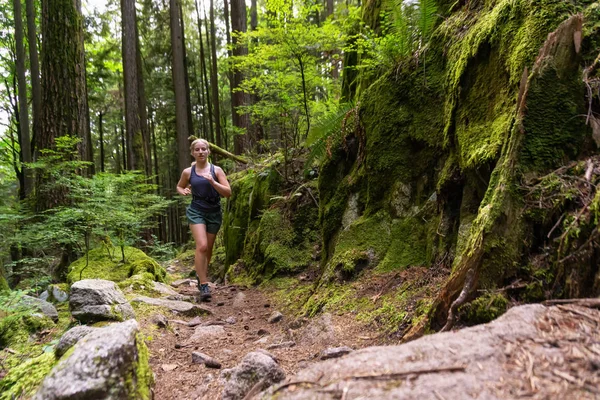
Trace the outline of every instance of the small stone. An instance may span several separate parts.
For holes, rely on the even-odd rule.
[[[222,326],[226,325],[226,323],[225,321],[217,320],[210,320],[212,321],[208,321],[201,324],[201,326],[215,326],[219,325]]]
[[[257,333],[258,335],[259,336],[263,336],[271,334],[265,329],[261,328],[262,329],[259,329]]]
[[[226,333],[222,326],[200,326],[196,327],[193,335],[188,339],[187,344],[200,343],[204,344],[208,340],[213,340],[225,337]]]
[[[330,348],[326,349],[321,352],[319,356],[320,360],[325,360],[334,358],[338,358],[348,354],[354,350],[346,346],[342,346],[344,347]]]
[[[256,344],[266,344],[269,340],[270,339],[266,336],[265,336],[253,342]]]
[[[155,314],[151,317],[151,321],[156,325],[161,328],[166,328],[168,325],[168,319],[162,314]]]
[[[246,299],[246,295],[242,292],[238,292],[235,297],[233,301],[233,307],[236,308],[243,308],[245,307]]]
[[[192,362],[196,364],[204,364],[207,368],[211,368],[220,369],[221,367],[221,363],[217,360],[203,353],[197,352],[192,352]]]
[[[188,321],[186,321],[175,319],[177,320],[171,320],[169,321],[175,324],[178,324],[188,326]]]
[[[283,319],[283,315],[282,313],[278,311],[274,311],[268,319],[268,322],[271,323],[276,323],[282,320]]]
[[[187,284],[192,281],[192,280],[188,278],[186,279],[180,279],[175,281],[171,283],[171,287],[172,286],[176,288],[183,285]]]
[[[277,357],[268,351],[264,349],[260,348],[258,349],[257,349],[254,351],[265,355],[271,358],[276,362],[278,362],[279,361]]]
[[[196,317],[191,320],[187,322],[187,325],[190,327],[194,327],[203,324],[204,321],[200,317]]]
[[[297,344],[293,341],[287,341],[285,342],[272,344],[267,347],[267,351],[268,350],[283,348],[290,348],[295,346]]]
[[[166,372],[169,372],[174,370],[179,366],[176,364],[162,364],[161,367],[162,370]]]
[[[235,317],[231,316],[229,317],[224,321],[230,324],[232,324],[232,325],[237,323],[237,319]]]

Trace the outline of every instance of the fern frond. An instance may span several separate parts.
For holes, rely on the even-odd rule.
[[[313,145],[319,139],[323,137],[330,136],[336,129],[339,130],[343,119],[350,109],[354,107],[353,102],[339,104],[337,107],[318,118],[311,128],[306,141],[306,145],[309,146]]]
[[[315,160],[321,159],[324,155],[328,144],[332,139],[341,134],[342,130],[342,124],[348,113],[354,106],[353,102],[339,104],[336,108],[325,114],[315,122],[310,131],[305,144],[311,148],[305,164],[305,169],[309,169]]]
[[[437,17],[437,11],[436,0],[418,0],[418,28],[422,41],[426,41],[429,37],[434,28]]]

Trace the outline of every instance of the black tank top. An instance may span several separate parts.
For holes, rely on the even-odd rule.
[[[191,207],[197,210],[205,212],[217,212],[221,211],[220,195],[207,179],[196,174],[196,165],[191,166],[190,182],[193,198],[191,205]],[[213,164],[210,164],[210,171],[215,181],[217,181],[217,179]]]

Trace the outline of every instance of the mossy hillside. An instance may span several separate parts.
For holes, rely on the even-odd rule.
[[[440,88],[440,80],[442,63],[434,51],[426,53],[427,70],[411,63],[399,66],[397,70],[384,75],[362,94],[360,105],[360,119],[365,131],[365,162],[359,173],[367,181],[365,214],[374,214],[383,209],[392,212],[389,208],[393,195],[391,189],[397,181],[409,186],[413,195],[411,202],[416,205],[423,203],[434,190],[434,174],[441,151],[443,123],[439,110],[443,107],[443,93]]]
[[[69,283],[73,283],[82,279],[101,279],[110,280],[119,283],[136,274],[151,273],[154,281],[165,282],[166,276],[166,271],[153,259],[140,250],[132,247],[125,247],[124,251],[125,257],[125,263],[121,262],[121,258],[116,254],[114,247],[112,252],[104,246],[89,250],[89,263],[86,268],[86,257],[84,256],[70,265],[67,279]]]
[[[317,244],[319,237],[316,233],[316,224],[317,210],[315,205],[309,203],[299,210],[305,211],[293,214],[281,208],[275,207],[264,211],[256,230],[248,234],[245,259],[251,275],[256,277],[260,276],[267,279],[278,274],[288,274],[298,272],[312,264],[312,247]]]
[[[278,161],[274,160],[272,165],[264,167],[260,170],[247,170],[231,176],[232,196],[228,199],[223,219],[223,236],[226,250],[225,257],[225,269],[236,262],[243,255],[247,232],[257,228],[261,211],[269,206],[271,197],[279,194],[282,178],[276,170]]]

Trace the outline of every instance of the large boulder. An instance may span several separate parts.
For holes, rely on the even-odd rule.
[[[82,339],[90,333],[98,328],[91,327],[84,325],[80,325],[72,328],[65,332],[59,341],[55,348],[55,353],[57,358],[60,358],[64,354],[80,340]]]
[[[244,357],[239,365],[230,369],[223,370],[221,374],[221,379],[225,381],[222,400],[234,400],[243,399],[250,390],[258,383],[262,382],[261,387],[256,389],[262,390],[285,379],[285,374],[283,370],[271,356],[267,355],[267,352],[257,352],[250,352]]]
[[[292,400],[333,399],[345,397],[345,393],[367,399],[462,399],[466,398],[489,399],[514,399],[522,396],[540,398],[597,398],[598,376],[596,365],[598,357],[587,350],[592,342],[598,342],[600,335],[595,327],[600,319],[600,311],[586,308],[546,307],[539,305],[526,305],[513,308],[493,322],[456,331],[433,334],[402,345],[371,347],[355,351],[341,358],[315,363],[291,377],[289,382],[311,382],[305,385],[273,387],[257,399],[271,399],[276,392],[278,398]],[[590,382],[587,386],[579,382]]]
[[[56,285],[49,285],[45,291],[40,294],[39,298],[45,301],[63,303],[67,301],[69,297],[68,293],[64,291]]]
[[[134,311],[114,282],[105,280],[93,279],[87,279],[74,283],[71,287],[70,307],[73,317],[84,323],[108,320],[124,321],[135,317]]]
[[[90,333],[78,342],[70,356],[63,359],[56,365],[44,380],[33,399],[38,400],[81,399],[151,399],[150,386],[152,382],[152,375],[148,363],[148,351],[139,335],[139,326],[135,320],[130,320],[125,322],[113,324],[96,330]]]
[[[25,295],[19,300],[20,304],[26,307],[35,309],[51,319],[55,322],[58,322],[58,313],[56,308],[50,303],[44,300],[37,298]]]

